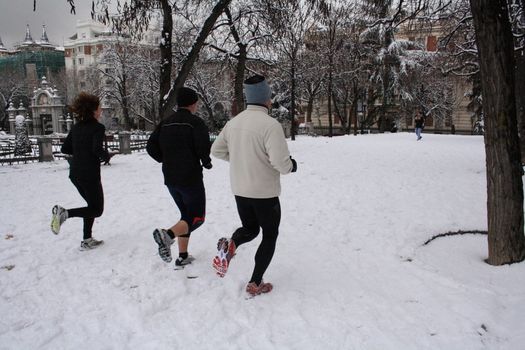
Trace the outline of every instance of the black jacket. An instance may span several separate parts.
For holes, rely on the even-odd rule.
[[[418,128],[423,128],[424,126],[424,120],[421,116],[421,118],[415,118],[415,127]]]
[[[100,165],[101,161],[106,161],[110,158],[108,152],[104,149],[103,145],[105,134],[105,129],[104,125],[99,123],[95,118],[90,120],[78,122],[72,128],[64,142],[61,149],[62,153],[73,155],[70,165],[70,178],[92,181],[100,181]]]
[[[150,136],[147,145],[147,151],[149,155],[157,161],[162,163],[165,185],[192,185],[202,180],[202,165],[207,165],[211,164],[210,151],[211,146],[208,129],[202,119],[193,115],[186,109],[179,109],[179,110],[161,122]]]

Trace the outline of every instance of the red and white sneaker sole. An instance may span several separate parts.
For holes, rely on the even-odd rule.
[[[221,258],[218,253],[218,255],[214,257],[212,264],[212,266],[216,272],[216,273],[220,278],[224,277],[228,269],[228,263],[227,259],[223,258]]]
[[[235,252],[235,246],[232,241],[226,238],[222,238],[218,240],[217,249],[217,253],[212,262],[212,266],[216,272],[219,277],[224,277],[227,271],[229,266],[229,262],[233,256]]]

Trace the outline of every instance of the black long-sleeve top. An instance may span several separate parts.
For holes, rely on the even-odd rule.
[[[191,185],[202,180],[202,165],[206,165],[211,163],[210,152],[211,142],[210,142],[208,129],[203,120],[196,116],[186,109],[180,109],[160,123],[151,135],[148,141],[147,148],[148,154],[157,161],[162,163],[165,185]]]
[[[421,117],[417,118],[416,116],[415,121],[415,127],[418,128],[423,128],[424,123],[424,119]]]
[[[109,160],[109,154],[104,148],[105,127],[95,119],[78,122],[72,128],[64,142],[61,149],[62,153],[73,155],[70,165],[70,178],[93,181],[100,181],[100,162]]]

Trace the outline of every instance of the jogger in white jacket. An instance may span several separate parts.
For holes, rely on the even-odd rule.
[[[283,130],[279,122],[268,115],[271,104],[271,90],[264,77],[257,75],[245,80],[244,86],[247,108],[228,122],[212,145],[211,153],[215,157],[230,162],[230,179],[232,191],[235,197],[242,226],[235,231],[230,239],[221,238],[218,243],[218,253],[213,262],[213,266],[222,278],[225,273],[237,247],[254,239],[262,228],[263,238],[255,256],[255,267],[251,278],[246,288],[247,292],[254,295],[271,291],[273,285],[263,282],[262,278],[273,257],[281,215],[279,197],[281,190],[279,175],[297,171],[297,164],[290,156]]]

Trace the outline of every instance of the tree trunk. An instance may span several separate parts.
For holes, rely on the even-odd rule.
[[[291,77],[291,94],[290,117],[290,128],[291,140],[294,141],[295,139],[296,129],[295,116],[296,82],[296,57],[295,53],[293,58],[292,56]]]
[[[234,116],[241,112],[245,109],[245,103],[243,90],[244,76],[246,68],[247,56],[247,44],[244,44],[238,33],[238,32],[235,26],[235,22],[231,13],[229,6],[225,6],[224,13],[227,15],[230,31],[238,47],[239,51],[237,61],[234,84],[234,104],[232,112]]]
[[[247,53],[247,46],[243,44],[238,44],[239,50],[239,54],[237,62],[234,86],[235,105],[235,109],[234,114],[235,115],[241,112],[245,109],[245,103],[243,90],[244,74],[246,69]]]
[[[354,136],[356,136],[358,132],[357,133],[358,127],[357,128],[358,121],[358,109],[357,111],[358,104],[359,92],[357,84],[358,83],[354,80],[353,88],[354,96],[354,102],[352,110],[353,117],[354,123]],[[364,106],[365,101],[363,99],[361,103],[362,105],[362,110],[364,110],[363,106]]]
[[[510,2],[515,4],[514,12],[512,17],[516,16],[516,22],[514,25],[513,31],[515,35],[515,48],[520,48],[515,51],[515,60],[516,68],[515,72],[516,94],[517,120],[520,139],[520,147],[522,160],[522,164],[525,164],[525,95],[522,93],[517,93],[525,91],[525,48],[524,50],[525,38],[521,36],[525,33],[525,7],[525,0],[515,0]]]
[[[308,98],[306,113],[305,123],[311,123],[312,121],[312,117],[314,101],[314,95],[310,95]]]
[[[344,90],[344,96],[342,112],[342,116],[344,120],[343,124],[342,122],[343,131],[345,134],[349,134],[351,126],[351,119],[349,115],[348,100],[348,90],[345,85]],[[334,104],[336,103],[334,98]],[[351,112],[351,107],[350,110]]]
[[[121,80],[121,104],[124,122],[124,126],[125,130],[129,131],[132,127],[132,122],[131,122],[129,106],[129,101],[127,93],[127,76],[123,73]]]
[[[488,206],[488,264],[499,265],[522,261],[525,257],[524,217],[523,212],[523,192],[521,158],[517,128],[515,95],[513,38],[510,26],[506,0],[470,0],[473,17],[480,62],[482,85],[483,107],[485,118],[485,139]]]
[[[176,104],[176,97],[179,89],[183,87],[186,80],[192,69],[194,64],[198,58],[200,51],[205,44],[208,36],[213,29],[216,21],[226,7],[230,4],[231,0],[219,0],[214,7],[212,11],[204,23],[198,36],[192,48],[184,60],[174,82],[173,87],[169,92],[165,102],[161,108],[161,112],[162,118],[167,118]],[[161,89],[161,97],[163,95]]]
[[[160,70],[160,85],[159,90],[160,94],[159,107],[159,112],[160,116],[159,120],[163,120],[163,115],[167,107],[166,106],[167,98],[171,88],[171,77],[173,60],[172,55],[172,35],[173,29],[172,8],[168,0],[160,0],[163,17],[163,24],[160,48],[161,61]]]
[[[333,83],[332,68],[333,62],[332,57],[330,57],[329,62],[329,67],[328,88],[328,113],[329,131],[329,135],[327,136],[332,137],[333,135],[333,131],[332,112],[332,97],[331,99],[332,93],[332,87]]]
[[[210,123],[213,123],[215,117],[214,116],[212,105],[207,101],[205,100],[203,100],[203,103],[206,111],[208,115],[208,120],[212,122]]]
[[[343,107],[343,111],[342,113],[337,102],[337,100],[335,94],[332,94],[332,99],[335,113],[339,119],[340,120],[342,129],[345,130],[346,128],[346,106]]]
[[[525,93],[524,95],[525,87],[525,51],[522,47],[521,49],[517,51],[515,56],[516,60],[516,66],[515,77],[516,87],[515,91],[518,92],[522,91],[522,93],[516,93],[517,118],[518,122],[520,138],[520,145],[522,161],[522,164],[525,164]]]
[[[391,72],[393,68],[393,62],[392,55],[390,54],[388,49],[394,40],[394,29],[390,26],[387,25],[385,29],[383,48],[385,51],[385,56],[383,59],[381,76],[382,74],[382,94],[383,92],[381,108],[379,108],[378,128],[380,133],[387,131],[390,131],[389,119],[387,116],[387,112],[389,105],[392,101],[391,96],[392,92],[391,90],[392,76]],[[380,12],[380,18],[387,18],[390,9],[391,1],[380,1],[381,5]]]

